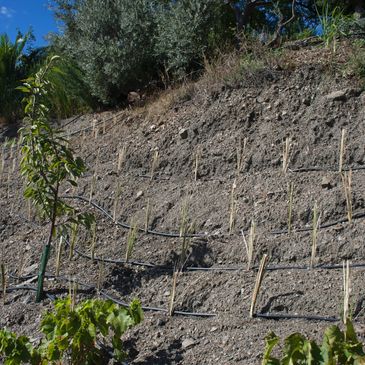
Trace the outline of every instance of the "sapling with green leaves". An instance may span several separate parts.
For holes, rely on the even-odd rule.
[[[26,79],[19,89],[24,92],[24,121],[25,125],[22,129],[22,148],[21,173],[26,181],[24,196],[32,201],[43,219],[48,220],[49,228],[48,238],[44,245],[40,265],[36,298],[37,303],[41,300],[43,295],[43,284],[52,242],[57,235],[66,234],[72,224],[81,224],[89,228],[94,219],[91,214],[78,212],[75,208],[66,203],[60,196],[60,189],[63,184],[67,183],[73,186],[77,185],[76,179],[82,175],[85,170],[85,164],[81,158],[75,157],[66,139],[61,135],[61,131],[55,130],[51,125],[48,118],[49,110],[43,102],[44,96],[51,91],[51,85],[47,79],[47,76],[51,70],[56,71],[54,64],[59,57],[54,55],[35,75]]]

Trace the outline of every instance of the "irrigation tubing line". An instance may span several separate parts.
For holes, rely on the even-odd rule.
[[[305,167],[301,168],[291,169],[289,167],[288,171],[291,172],[295,173],[306,172],[313,172],[317,171],[332,172],[339,172],[339,169],[337,168],[325,167]],[[343,166],[342,171],[350,171],[350,170],[354,171],[365,170],[365,166],[354,166],[352,167],[344,167]]]
[[[152,268],[163,271],[174,271],[175,268],[171,266],[157,264],[149,262],[139,261],[133,260],[117,259],[103,258],[86,254],[75,248],[74,251],[77,255],[92,261],[114,264],[119,264]],[[303,265],[277,266],[275,265],[266,267],[266,271],[274,271],[297,270],[307,270],[305,271],[314,270],[334,270],[343,269],[343,264],[322,264],[312,267]],[[183,272],[225,272],[244,271],[248,272],[254,270],[258,270],[259,266],[253,266],[250,271],[242,266],[222,267],[213,266],[211,267],[200,267],[188,266],[182,269]],[[365,263],[353,263],[348,266],[351,268],[365,268]],[[64,237],[65,242],[70,248],[70,244],[66,237]]]
[[[174,310],[173,314],[185,316],[200,317],[214,317],[218,315],[214,313],[208,313],[190,312]],[[111,300],[116,303],[122,306],[128,306],[128,304],[115,298],[107,293],[101,289],[100,294],[106,298]],[[142,306],[142,310],[148,311],[159,312],[168,313],[168,310],[163,308]]]
[[[81,286],[83,286],[90,290],[101,293],[99,294],[113,302],[124,307],[129,307],[129,304],[121,300],[114,297],[107,293],[103,290],[99,290],[93,285],[83,283],[70,277],[49,275],[45,275],[45,279],[50,279],[62,281],[72,282]],[[185,316],[196,317],[214,317],[217,315],[214,313],[207,313],[195,312],[181,311],[175,310],[173,314]],[[168,310],[164,308],[145,306],[141,306],[144,311],[168,313]],[[19,290],[29,290],[36,291],[37,289],[33,287],[29,286],[23,286],[19,285],[21,286],[10,287],[5,290],[8,292]],[[50,294],[46,294],[50,299],[55,300],[55,296]]]
[[[98,122],[89,126],[66,134],[66,136],[68,136],[69,137],[80,133],[91,129],[101,124],[106,123],[115,118],[117,118],[122,115],[126,113],[125,112],[124,110],[106,119],[101,120]]]
[[[325,317],[321,316],[307,315],[285,314],[265,313],[256,313],[252,316],[255,318],[270,319],[278,320],[283,319],[300,319],[312,321],[336,322],[340,321],[338,318],[334,317]]]
[[[113,264],[120,264],[153,268],[163,271],[169,271],[174,270],[174,268],[166,265],[157,264],[149,262],[134,260],[126,260],[106,258],[93,257],[80,251],[76,248],[74,248],[74,252],[80,256],[89,260]],[[303,265],[277,266],[268,266],[265,271],[293,270],[310,270],[314,269],[329,270],[337,270],[343,268],[343,264],[322,264],[312,267]],[[184,272],[188,271],[192,272],[197,271],[203,272],[216,271],[226,272],[241,271],[250,271],[242,266],[230,267],[200,267],[188,266],[183,269]],[[365,268],[365,263],[351,263],[349,268]],[[40,225],[29,221],[23,217],[18,215],[18,217],[37,227]],[[70,246],[70,244],[65,236],[63,237],[67,245]],[[258,266],[254,266],[250,270],[257,270]],[[365,217],[365,212],[361,214]],[[284,231],[280,232],[284,234]]]
[[[82,196],[74,195],[76,196],[69,196],[67,195],[60,198],[69,199],[77,199],[86,202],[94,207],[100,211],[117,225],[123,228],[127,229],[131,229],[133,227],[124,222],[120,222],[113,219],[112,215],[109,213],[102,207],[89,199],[85,198]],[[157,236],[167,237],[174,238],[206,238],[206,234],[186,234],[182,236],[178,233],[163,232],[159,231],[149,230],[146,231],[145,229],[138,227],[138,231]]]
[[[334,222],[330,222],[319,226],[319,229],[329,228],[337,225],[340,224],[348,222],[348,218],[346,217]],[[365,212],[359,212],[354,214],[353,214],[352,218],[353,220],[360,219],[365,217]],[[306,228],[301,228],[293,229],[293,232],[306,232],[311,231],[314,229],[311,227],[304,227]],[[287,234],[289,230],[274,230],[270,232],[270,233],[274,235]]]
[[[102,207],[91,200],[78,195],[72,196],[66,196],[61,197],[68,199],[78,199],[88,203],[100,211],[117,225],[123,228],[127,229],[131,229],[132,227],[126,223],[117,221],[114,220],[110,213],[109,213]],[[142,228],[138,228],[138,231],[153,235],[166,237],[177,238],[181,238],[180,234],[176,233],[163,232],[151,230],[146,231]],[[348,218],[346,217],[334,222],[330,222],[325,224],[320,225],[319,229],[329,228],[336,225],[348,222]],[[200,234],[187,234],[183,237],[190,238],[201,238],[205,239],[209,237],[214,237],[217,235],[198,233]],[[365,217],[365,212],[360,212],[353,214],[352,220],[360,219]],[[268,233],[274,235],[287,234],[289,230],[274,230]],[[313,228],[309,227],[303,228],[297,228],[292,231],[299,232],[303,232],[312,231]],[[229,237],[230,235],[226,236]]]

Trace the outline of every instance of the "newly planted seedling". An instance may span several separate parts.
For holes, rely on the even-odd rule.
[[[25,126],[22,130],[22,149],[21,172],[25,178],[27,186],[24,193],[25,197],[31,199],[41,216],[49,222],[49,235],[43,251],[39,271],[36,301],[40,301],[43,295],[43,282],[52,242],[54,237],[70,229],[72,224],[82,224],[89,228],[94,216],[86,213],[78,213],[75,209],[60,198],[60,190],[62,184],[68,183],[74,186],[77,185],[75,179],[81,176],[85,170],[85,166],[81,158],[75,158],[65,138],[61,136],[61,132],[53,129],[48,120],[48,108],[42,103],[42,99],[50,89],[50,85],[47,79],[47,75],[58,57],[54,55],[37,73],[34,77],[29,77],[19,89],[25,93],[25,116],[24,120]]]

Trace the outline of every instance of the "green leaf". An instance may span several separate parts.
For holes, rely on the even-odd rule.
[[[271,356],[272,351],[274,347],[278,344],[279,340],[279,337],[274,334],[276,333],[271,332],[266,336],[265,340],[266,344],[264,352],[262,365],[280,365],[280,361],[279,360],[272,357]]]

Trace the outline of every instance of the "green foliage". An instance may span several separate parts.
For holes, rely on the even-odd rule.
[[[0,355],[5,357],[4,364],[15,365],[24,363],[37,364],[51,364],[70,358],[70,363],[77,365],[106,364],[109,355],[102,349],[109,345],[109,337],[113,350],[113,357],[120,362],[126,355],[123,349],[121,337],[125,331],[143,320],[143,314],[139,300],[134,300],[127,309],[119,306],[110,301],[94,300],[86,300],[75,306],[72,305],[70,298],[55,301],[55,308],[53,312],[49,312],[44,315],[41,325],[41,332],[45,335],[38,347],[34,347],[27,336],[18,336],[5,330],[0,330]]]
[[[156,72],[156,65],[153,54],[153,38],[155,26],[154,21],[152,1],[148,0],[86,0],[75,4],[76,10],[71,12],[57,12],[68,25],[63,36],[56,41],[64,50],[78,65],[84,74],[87,83],[93,95],[106,104],[115,104],[130,91],[146,84]],[[64,0],[56,0],[55,2],[61,10],[68,7]]]
[[[25,47],[31,35],[30,33],[24,36],[19,32],[14,43],[10,41],[9,37],[5,34],[0,34],[0,122],[2,117],[5,122],[12,122],[19,116],[20,110],[19,106],[21,99],[21,93],[15,89],[20,85],[20,80],[25,77],[24,69],[22,59]]]
[[[166,71],[178,77],[182,77],[191,71],[201,68],[203,57],[209,57],[216,51],[232,43],[234,31],[234,20],[228,7],[220,0],[183,0],[175,2],[170,2],[168,6],[160,6],[157,16],[158,29],[156,40],[156,54],[160,61],[165,65]]]
[[[322,345],[318,346],[315,342],[307,339],[302,334],[296,333],[292,334],[284,340],[283,356],[279,359],[272,356],[272,351],[279,342],[280,340],[272,331],[266,338],[266,346],[263,357],[262,365],[288,365],[292,364],[301,365],[335,365],[339,364],[344,365],[361,365],[365,364],[365,355],[362,343],[357,339],[352,322],[348,320],[346,326],[344,333],[336,326],[332,326],[326,329]]]
[[[327,47],[332,47],[334,52],[336,51],[336,38],[341,35],[345,35],[348,33],[350,22],[351,22],[349,17],[345,15],[344,10],[340,6],[336,6],[332,8],[329,0],[323,1],[320,11],[317,7],[317,12],[321,27],[322,33],[321,37]]]
[[[75,208],[66,203],[59,195],[61,184],[66,182],[77,187],[77,180],[85,170],[85,165],[81,158],[75,158],[73,152],[65,138],[61,136],[61,132],[53,129],[48,120],[48,109],[43,100],[51,90],[51,85],[47,78],[48,72],[53,68],[58,56],[52,56],[34,77],[29,77],[18,89],[25,93],[24,104],[24,122],[26,126],[21,130],[22,136],[22,150],[21,173],[26,179],[26,188],[23,196],[32,200],[41,216],[50,223],[50,231],[48,241],[45,246],[38,282],[37,302],[41,299],[43,288],[43,279],[48,259],[48,255],[51,243],[56,231],[63,234],[72,228],[72,224],[81,224],[90,229],[95,217],[87,213],[78,213]],[[56,220],[63,218],[61,224]]]
[[[61,136],[61,131],[54,130],[48,120],[49,109],[42,103],[42,99],[52,92],[50,83],[47,78],[47,74],[52,67],[54,62],[59,57],[55,56],[33,77],[29,77],[19,89],[27,95],[23,100],[25,104],[24,110],[25,114],[24,121],[26,125],[21,131],[23,137],[22,142],[21,174],[26,177],[27,185],[24,194],[26,198],[30,198],[38,209],[42,217],[51,220],[54,216],[58,217],[66,215],[70,217],[68,223],[75,223],[75,210],[58,197],[61,182],[66,181],[73,186],[77,186],[77,180],[85,170],[85,165],[81,158],[73,156],[73,152],[65,138]],[[77,222],[88,222],[91,217],[79,214]]]

